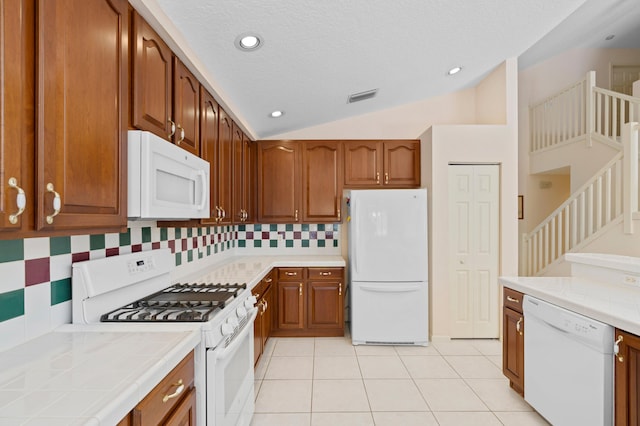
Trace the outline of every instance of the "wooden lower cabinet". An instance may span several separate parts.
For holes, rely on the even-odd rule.
[[[254,366],[258,362],[265,348],[267,341],[271,334],[273,319],[273,269],[263,278],[259,284],[255,286],[252,292],[256,299],[256,306],[258,310],[254,325]]]
[[[510,381],[510,385],[514,390],[522,395],[524,394],[524,318],[522,308],[522,302],[523,294],[507,288],[505,288],[503,294],[504,298],[503,319],[503,373]]]
[[[272,335],[277,336],[344,336],[343,294],[344,284],[344,268],[278,268],[277,293],[276,319]]]
[[[640,337],[621,330],[616,329],[615,338],[618,343],[619,351],[615,358],[615,392],[615,402],[614,406],[615,418],[615,425],[636,426],[640,425]]]
[[[196,393],[194,385],[194,355],[192,351],[124,418],[119,422],[117,426],[145,426],[149,425],[184,426],[191,426],[196,424]]]

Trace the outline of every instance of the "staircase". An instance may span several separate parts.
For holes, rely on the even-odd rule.
[[[640,220],[638,197],[638,150],[640,99],[600,88],[595,86],[595,72],[591,71],[583,79],[535,105],[530,107],[530,156],[544,156],[555,150],[575,144],[586,144],[587,148],[600,143],[613,148],[616,153],[611,159],[561,205],[529,233],[523,235],[521,241],[521,275],[535,276],[545,274],[562,262],[564,253],[582,251],[599,238],[615,238],[634,234],[634,221]],[[636,252],[640,255],[640,245]]]

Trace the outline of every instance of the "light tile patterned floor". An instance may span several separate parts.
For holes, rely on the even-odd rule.
[[[501,342],[494,340],[463,340],[431,345],[427,347],[353,346],[349,338],[271,338],[256,370],[256,408],[251,426],[451,426],[520,426],[549,425],[521,397],[509,388],[508,382],[501,373]]]

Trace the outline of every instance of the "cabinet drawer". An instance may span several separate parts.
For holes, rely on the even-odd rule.
[[[336,267],[334,268],[308,268],[308,280],[327,280],[342,279],[343,275],[343,268]]]
[[[252,294],[258,299],[262,297],[273,282],[273,276],[274,274],[272,269],[267,274],[252,290]]]
[[[517,291],[508,288],[504,288],[504,297],[503,302],[504,306],[514,310],[519,313],[523,312],[522,306],[523,298],[523,294]]]
[[[298,281],[304,279],[303,272],[304,268],[278,268],[278,281]]]
[[[192,351],[133,409],[133,425],[158,425],[172,411],[188,392],[193,385],[194,377],[194,356]]]

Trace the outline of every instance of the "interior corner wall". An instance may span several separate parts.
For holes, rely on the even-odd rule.
[[[467,126],[433,126],[431,137],[431,158],[429,164],[431,203],[431,257],[430,282],[432,299],[439,303],[432,303],[431,326],[432,339],[448,338],[450,331],[449,251],[448,178],[448,165],[452,163],[479,163],[500,165],[500,257],[499,275],[518,275],[518,258],[517,181],[517,144],[514,127],[508,126],[479,125]]]
[[[476,101],[475,105],[476,113],[476,124],[507,124],[507,115],[506,111],[507,99],[506,79],[507,63],[504,62],[497,67],[481,82],[476,87]]]
[[[432,132],[432,126],[419,136],[420,142],[421,164],[421,187],[428,189],[427,194],[427,222],[428,244],[428,283],[434,283],[432,274],[433,268],[432,256],[430,254],[434,252],[433,240],[432,236],[433,228],[433,200],[431,190],[428,188],[433,188],[432,181],[432,151],[433,147]],[[429,308],[429,335],[432,336],[433,310]],[[428,294],[430,302],[428,306],[434,306],[433,300],[432,287],[430,284]]]

